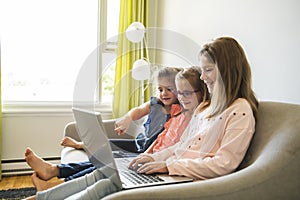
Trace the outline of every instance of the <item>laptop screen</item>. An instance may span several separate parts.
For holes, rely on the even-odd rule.
[[[119,176],[117,172],[112,152],[108,139],[105,133],[105,129],[102,121],[100,113],[84,110],[77,108],[72,108],[73,112],[76,123],[76,127],[78,132],[81,139],[84,144],[84,148],[89,158],[89,161],[96,167],[104,173],[107,178],[111,178],[118,187],[122,188],[122,184]]]

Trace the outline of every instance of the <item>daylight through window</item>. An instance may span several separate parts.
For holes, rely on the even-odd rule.
[[[4,103],[9,102],[71,102],[73,97],[73,89],[77,75],[82,65],[89,55],[96,49],[99,37],[99,4],[98,0],[91,0],[87,1],[83,0],[48,0],[44,1],[36,0],[16,0],[14,1],[5,1],[1,2],[0,13],[0,25],[2,81],[2,99]],[[102,88],[112,88],[113,70],[108,70],[110,74],[105,75],[109,83],[103,83]],[[106,23],[109,26],[118,26],[118,4],[114,4],[113,13],[117,14],[115,18],[111,17],[110,20],[115,20],[114,23]],[[102,94],[111,96],[111,91],[103,91]],[[118,31],[116,27],[108,28],[108,30]],[[103,98],[101,99],[109,99],[109,97]]]

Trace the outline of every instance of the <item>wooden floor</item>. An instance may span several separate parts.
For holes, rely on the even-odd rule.
[[[17,188],[34,187],[34,186],[31,181],[31,175],[20,175],[16,176],[12,176],[2,177],[2,180],[0,182],[0,190],[14,189]],[[55,181],[55,179],[51,179],[50,181]]]
[[[30,187],[34,187],[34,186],[31,181],[31,175],[19,175],[17,176],[12,176],[2,177],[2,180],[0,182],[0,189],[3,190],[18,188]]]

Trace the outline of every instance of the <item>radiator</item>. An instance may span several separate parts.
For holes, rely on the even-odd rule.
[[[26,162],[25,159],[14,159],[12,160],[2,160],[2,176],[22,175],[26,175],[31,174],[34,172]],[[49,158],[43,158],[44,160],[49,162],[53,164],[57,164],[60,163],[60,157],[53,157]]]

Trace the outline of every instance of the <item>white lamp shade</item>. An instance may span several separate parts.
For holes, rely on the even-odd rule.
[[[136,80],[146,80],[150,78],[150,64],[146,61],[142,59],[138,59],[140,60],[136,60],[133,65],[132,73],[132,77]]]
[[[145,29],[144,25],[140,22],[133,22],[126,30],[126,36],[128,39],[130,41],[134,43],[141,42],[143,38],[145,33]]]

